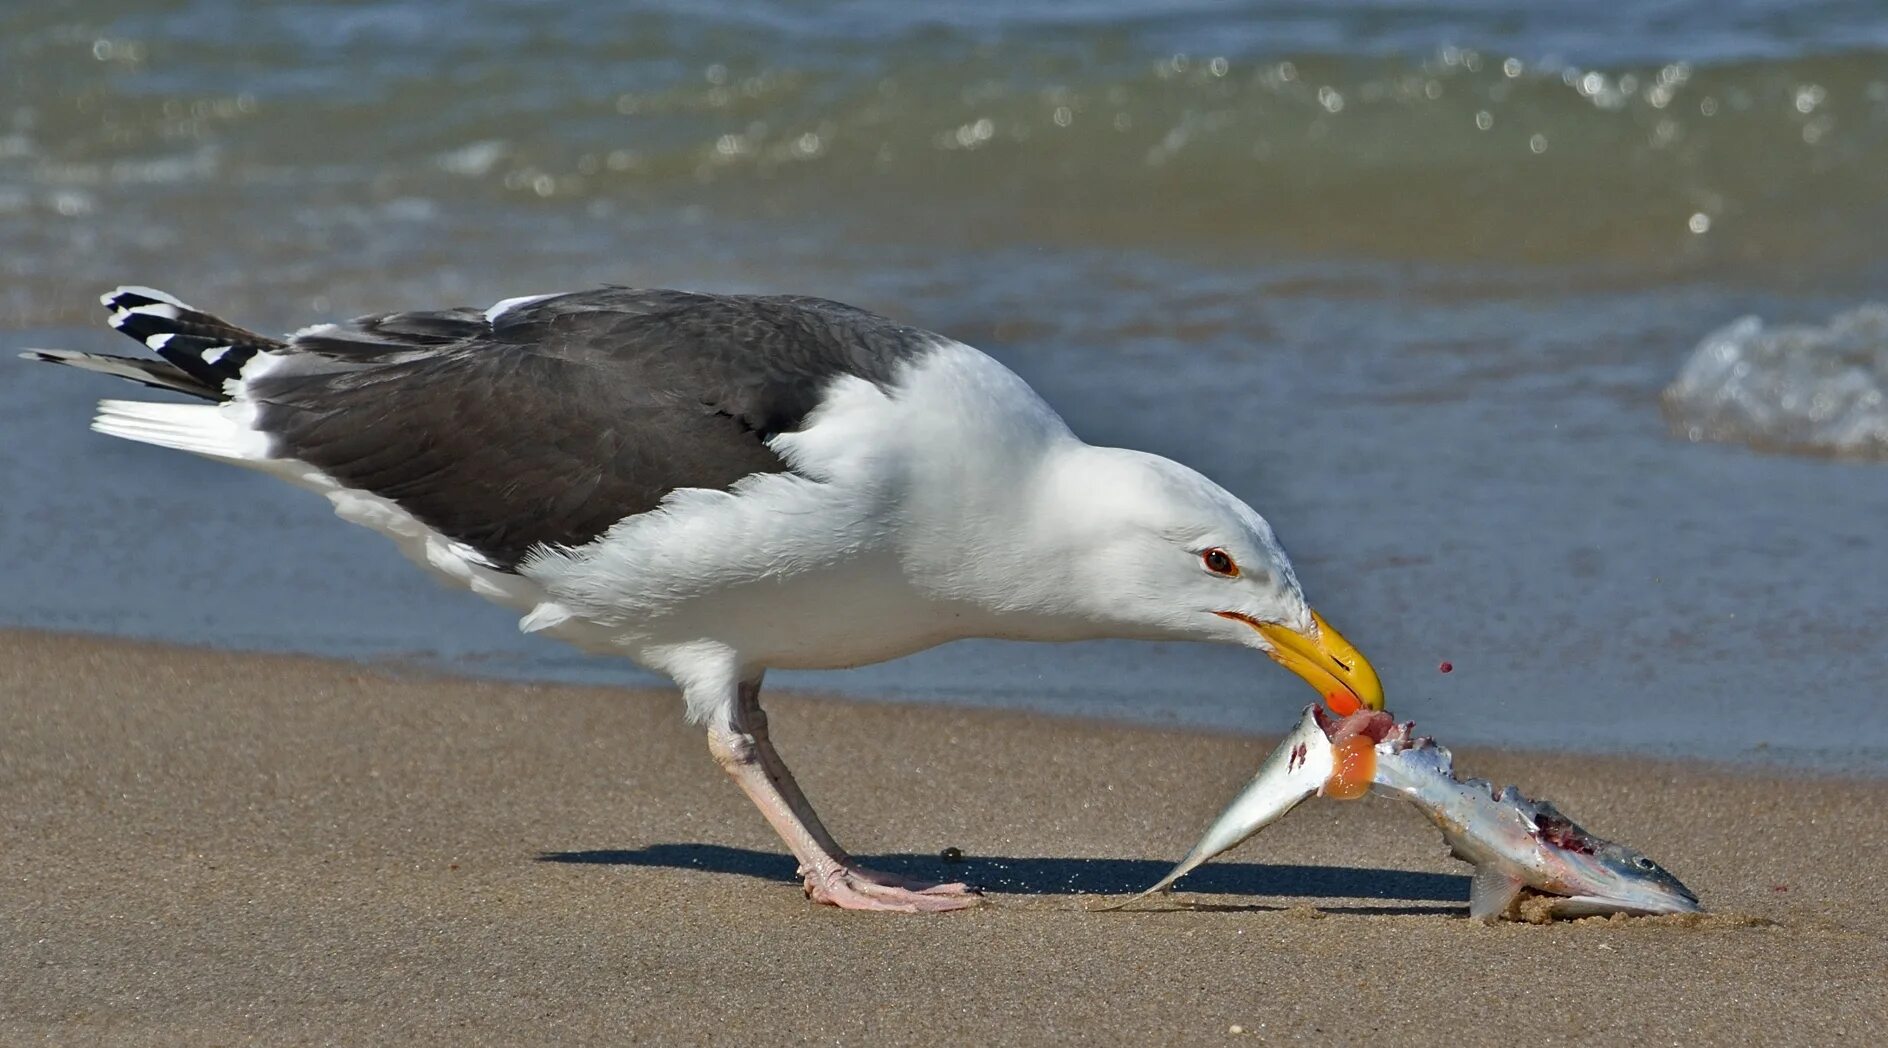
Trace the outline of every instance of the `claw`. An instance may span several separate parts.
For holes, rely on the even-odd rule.
[[[906,912],[943,912],[977,906],[985,902],[981,894],[962,883],[935,884],[857,867],[835,866],[824,871],[809,872],[805,878],[804,890],[808,898],[815,902],[851,910]]]

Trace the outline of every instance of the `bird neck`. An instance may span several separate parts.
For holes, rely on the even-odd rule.
[[[1106,638],[1162,638],[1167,633],[1141,628],[1112,585],[1113,574],[1106,567],[1115,502],[1137,489],[1135,475],[1153,455],[1088,445],[1072,437],[1044,444],[1004,464],[1002,473],[968,489],[959,488],[950,512],[932,517],[949,534],[933,533],[924,540],[913,578],[934,598],[952,603],[971,634],[1021,640],[1066,641]]]

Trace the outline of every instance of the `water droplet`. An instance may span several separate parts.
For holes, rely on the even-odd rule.
[[[1073,114],[1071,107],[1065,105],[1056,107],[1052,115],[1053,122],[1059,127],[1068,127],[1072,124]]]
[[[1694,234],[1703,234],[1709,231],[1711,224],[1710,216],[1702,212],[1694,212],[1687,221],[1687,228]]]
[[[1481,110],[1476,113],[1474,118],[1476,126],[1480,129],[1485,131],[1491,129],[1494,121],[1492,114],[1486,110]]]
[[[1326,111],[1334,114],[1340,112],[1344,107],[1344,99],[1341,93],[1335,89],[1328,86],[1321,86],[1318,90],[1317,96],[1320,104]]]
[[[1523,72],[1525,67],[1521,60],[1514,58],[1507,58],[1502,65],[1502,72],[1509,78],[1518,78]]]
[[[1543,134],[1536,133],[1530,137],[1528,145],[1530,150],[1535,154],[1541,154],[1545,152],[1548,146],[1548,142],[1547,137]]]

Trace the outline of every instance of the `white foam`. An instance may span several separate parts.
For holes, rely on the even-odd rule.
[[[1888,458],[1888,305],[1868,304],[1834,316],[1826,326],[1788,326],[1767,328],[1758,317],[1745,317],[1713,333],[1701,341],[1663,396],[1666,413],[1688,439],[1738,442],[1765,449],[1856,457]]]

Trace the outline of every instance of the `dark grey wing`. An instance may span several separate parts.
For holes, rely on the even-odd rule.
[[[819,299],[704,295],[667,291],[609,288],[536,300],[487,317],[476,310],[389,314],[309,330],[289,343],[286,360],[245,381],[244,397],[259,404],[258,427],[274,438],[277,453],[316,466],[343,484],[387,498],[443,534],[471,546],[497,567],[512,571],[537,546],[582,546],[625,517],[652,510],[669,492],[682,487],[726,489],[744,477],[787,469],[765,439],[800,428],[834,377],[850,373],[881,384],[891,382],[900,363],[926,350],[935,337],[862,310]]]

